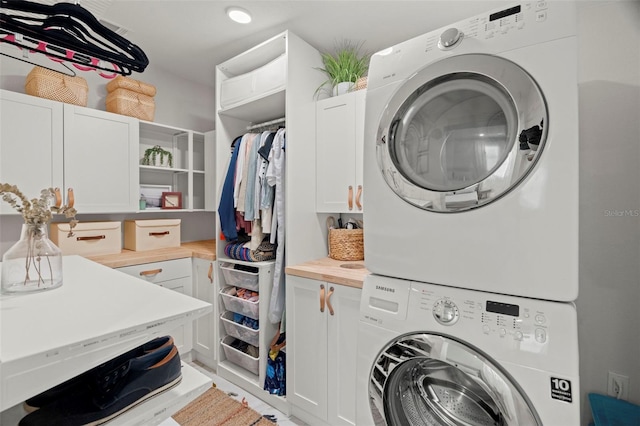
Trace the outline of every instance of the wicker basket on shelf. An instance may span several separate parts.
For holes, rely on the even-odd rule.
[[[347,261],[364,260],[363,229],[328,229],[328,237],[329,257],[336,260]]]
[[[118,88],[108,94],[106,100],[106,111],[125,115],[148,121],[153,121],[155,113],[155,99],[149,96],[122,88]]]
[[[134,92],[143,94],[151,97],[155,96],[157,91],[155,86],[135,79],[119,75],[109,82],[106,87],[108,92],[110,93],[120,88],[129,90]]]
[[[25,82],[25,93],[30,95],[76,105],[83,106],[87,106],[88,88],[87,81],[81,77],[73,77],[41,67],[36,66],[27,74]]]

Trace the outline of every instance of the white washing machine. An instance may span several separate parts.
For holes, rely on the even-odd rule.
[[[580,424],[579,369],[576,311],[572,302],[543,301],[488,293],[371,275],[365,279],[361,304],[357,356],[356,424],[360,426],[379,425],[399,426],[428,425],[460,425],[567,426]]]
[[[576,300],[578,292],[578,125],[576,7],[574,2],[524,2],[458,22],[374,54],[370,62],[365,117],[364,184],[368,193],[365,213],[365,264],[372,273],[492,292],[560,301]]]

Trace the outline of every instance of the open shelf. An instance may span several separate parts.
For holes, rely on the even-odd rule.
[[[182,361],[182,379],[179,385],[150,399],[112,420],[119,425],[143,425],[147,426],[160,424],[207,390],[212,385],[212,379],[196,370]],[[17,426],[21,418],[28,414],[20,403],[0,413],[0,423],[4,426]]]

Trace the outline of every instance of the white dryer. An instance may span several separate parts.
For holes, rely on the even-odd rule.
[[[365,116],[364,179],[368,203],[365,212],[365,264],[372,273],[478,290],[561,301],[575,301],[578,291],[578,172],[579,156],[578,133],[576,7],[574,2],[524,2],[478,16],[423,35],[372,55],[370,65]]]
[[[371,275],[365,279],[362,295],[357,352],[356,424],[360,426],[378,425],[401,426],[425,425],[564,426],[580,424],[579,371],[576,311],[572,302],[555,302],[501,295]]]

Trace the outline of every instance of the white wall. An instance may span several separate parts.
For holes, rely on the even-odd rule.
[[[623,1],[604,4],[587,4],[579,9],[579,80],[580,152],[575,154],[580,156],[580,293],[576,304],[579,324],[582,424],[586,425],[591,417],[588,392],[607,394],[607,372],[613,371],[630,377],[629,401],[640,405],[640,216],[640,82],[640,2]]]
[[[212,82],[211,86],[206,86],[192,82],[162,70],[154,69],[152,62],[142,74],[134,73],[130,77],[156,86],[157,92],[155,98],[155,113],[154,122],[204,132],[214,129],[215,125],[215,102],[213,84],[214,75],[211,76]],[[0,56],[0,88],[17,92],[25,93],[24,89],[26,76],[34,66],[6,56]],[[94,71],[87,72],[77,71],[77,76],[85,79],[89,87],[87,107],[106,111],[105,103],[107,94],[106,86],[110,80],[101,77]],[[48,61],[53,67],[55,62],[45,59],[43,65],[49,66]],[[31,54],[32,59],[36,59],[34,55],[39,54]]]
[[[214,129],[215,124],[215,100],[213,87],[197,84],[163,71],[155,69],[151,63],[144,73],[132,75],[129,77],[155,85],[157,89],[155,100],[156,107],[154,122],[204,132]],[[146,219],[169,217],[182,219],[181,236],[183,241],[214,239],[216,214],[211,212],[183,213],[170,213],[118,215],[83,215],[81,211],[77,218],[83,221]],[[24,93],[25,77],[34,66],[5,56],[0,56],[0,89]],[[77,75],[87,80],[89,88],[87,107],[105,111],[106,85],[110,80],[101,77],[95,72],[86,72],[78,71]],[[18,239],[22,222],[20,215],[0,215],[0,257]]]

